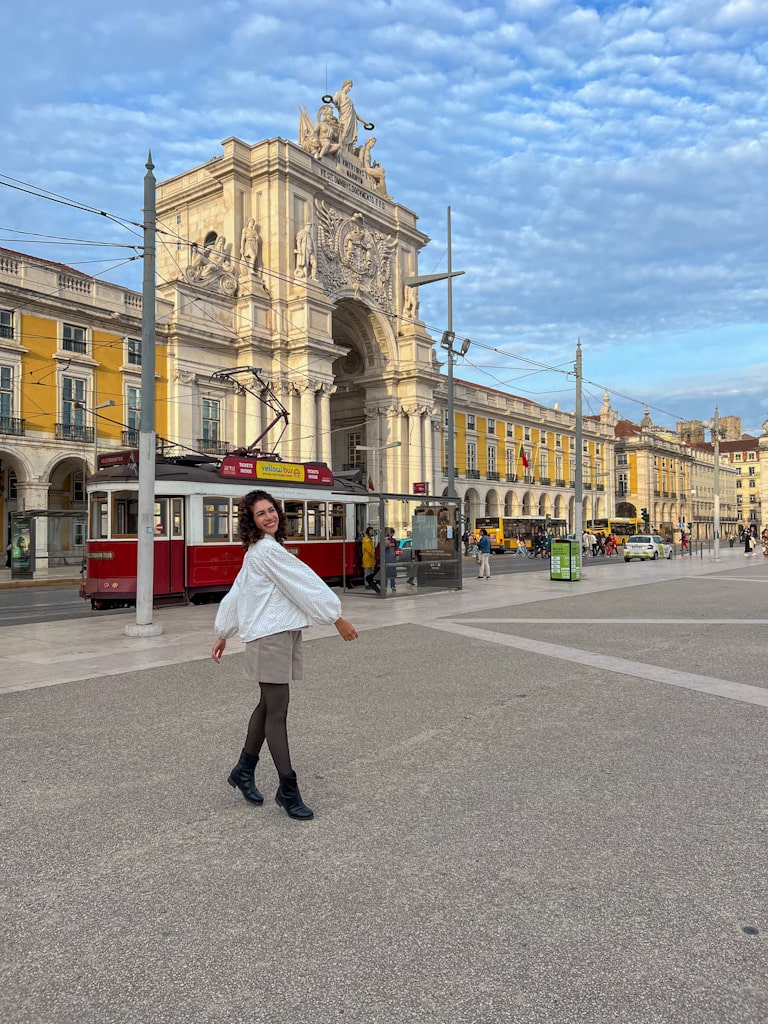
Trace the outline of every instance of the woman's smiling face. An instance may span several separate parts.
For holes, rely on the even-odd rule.
[[[264,499],[255,502],[252,507],[252,513],[254,522],[259,529],[264,533],[274,537],[279,525],[279,519],[277,510],[272,502]]]

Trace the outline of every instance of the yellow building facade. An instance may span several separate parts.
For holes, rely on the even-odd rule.
[[[83,553],[86,509],[84,483],[99,453],[137,444],[141,398],[141,297],[137,292],[100,281],[70,267],[3,249],[0,253],[0,515],[5,545],[13,542],[12,523],[21,513],[35,521],[35,575],[44,575],[49,566],[79,563]],[[164,341],[159,336],[156,379],[158,435],[167,437],[167,372]]]

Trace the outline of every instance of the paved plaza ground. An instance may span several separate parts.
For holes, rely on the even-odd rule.
[[[469,582],[461,593],[383,601],[361,592],[342,596],[346,615],[361,628],[358,642],[345,645],[326,627],[307,631],[305,683],[293,687],[290,720],[293,756],[303,795],[317,815],[309,824],[292,821],[272,802],[277,778],[267,754],[256,770],[266,803],[253,808],[225,783],[256,696],[242,674],[240,644],[232,643],[220,668],[208,660],[215,607],[158,610],[163,637],[134,639],[123,636],[125,620],[116,616],[0,629],[0,746],[2,751],[0,1020],[7,1024],[493,1024],[497,1023],[762,1024],[768,1019],[768,792],[767,563],[726,549],[720,562],[690,559],[589,571],[579,583],[550,582],[546,572]]]

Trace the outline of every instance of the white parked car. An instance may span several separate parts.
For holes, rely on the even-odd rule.
[[[643,534],[630,536],[627,540],[624,552],[624,558],[625,562],[635,559],[646,560],[655,560],[661,558],[671,558],[673,553],[673,546],[660,535]]]

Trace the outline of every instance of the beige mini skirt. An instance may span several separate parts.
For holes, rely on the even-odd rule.
[[[245,671],[247,678],[255,682],[287,684],[303,679],[303,649],[302,630],[290,630],[263,637],[246,643],[245,648]]]

